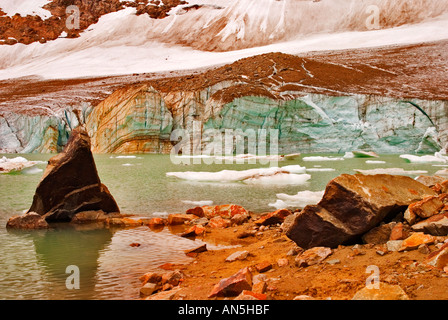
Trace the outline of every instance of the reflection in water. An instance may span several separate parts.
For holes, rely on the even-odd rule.
[[[29,233],[34,243],[37,261],[44,269],[49,283],[46,289],[47,295],[46,299],[94,299],[95,295],[96,274],[98,266],[98,260],[100,253],[111,241],[113,234],[109,229],[103,228],[76,228],[72,225],[66,224],[45,232]],[[79,269],[80,290],[74,289],[68,290],[66,286],[66,280],[72,273],[66,273],[66,268],[70,265],[76,265]]]
[[[29,231],[17,230],[8,230],[7,234],[9,238],[15,237],[16,249],[16,256],[9,264],[10,272],[4,272],[8,265],[7,261],[2,261],[4,269],[1,273],[5,275],[0,283],[0,291],[4,299],[40,299],[53,300],[68,299],[72,300],[127,299],[139,299],[140,276],[149,271],[162,271],[157,267],[166,263],[186,263],[192,260],[184,254],[184,250],[191,249],[205,243],[200,240],[186,239],[177,234],[185,229],[181,227],[151,229],[145,226],[128,229],[110,229],[91,224],[87,225],[53,224],[54,229]],[[66,281],[73,273],[66,273],[66,267],[72,265],[78,266],[80,273],[80,289],[67,289]],[[209,251],[224,248],[224,246],[208,244]],[[139,247],[130,246],[131,243],[140,243]],[[23,276],[16,277],[19,273]]]

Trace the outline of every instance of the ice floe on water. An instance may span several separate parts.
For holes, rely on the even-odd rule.
[[[306,171],[309,172],[329,172],[336,171],[336,169],[332,168],[320,168],[316,167],[314,168],[307,168]]]
[[[355,172],[367,175],[381,174],[400,175],[409,175],[420,174],[424,174],[428,173],[428,171],[422,170],[405,170],[402,168],[375,168],[377,169],[364,170],[358,169],[354,169]]]
[[[166,173],[166,176],[191,181],[214,182],[237,182],[241,181],[245,183],[255,184],[264,183],[270,184],[274,183],[291,184],[302,184],[312,177],[306,173],[306,168],[299,165],[288,165],[290,166],[278,167],[260,168],[237,171],[238,170],[224,170],[216,172],[195,172],[191,171],[181,172],[170,172]]]
[[[282,193],[277,194],[277,200],[273,203],[269,203],[269,206],[274,207],[277,209],[290,208],[297,208],[301,209],[308,205],[313,205],[318,203],[323,197],[324,191],[311,191],[307,190],[305,191],[301,191],[294,195],[290,195]]]
[[[7,158],[4,155],[0,160],[0,172],[3,173],[7,173],[15,171],[15,172],[22,171],[26,169],[30,168],[38,164],[42,164],[47,162],[41,161],[30,161],[23,157]],[[32,171],[30,172],[26,172],[29,173],[37,173],[37,171]]]
[[[278,173],[273,175],[267,176],[256,176],[243,180],[243,183],[250,184],[259,184],[280,185],[300,185],[306,183],[312,177],[307,174],[300,174],[282,173]]]
[[[309,157],[305,157],[301,160],[306,161],[341,161],[345,159],[344,157],[335,157],[317,156],[307,156]]]
[[[134,155],[121,155],[119,156],[114,156],[116,157],[112,156],[109,158],[114,159],[112,158],[120,159],[135,159],[138,157]]]
[[[209,206],[213,205],[213,201],[211,200],[203,200],[197,201],[185,200],[180,201],[185,204],[196,206],[201,206],[199,207],[205,206]]]
[[[386,162],[387,161],[375,160],[368,160],[364,163],[369,164],[385,164]]]
[[[157,217],[166,217],[170,214],[167,212],[154,212],[153,211],[152,216]]]
[[[435,155],[434,156],[430,155],[419,156],[407,154],[401,155],[400,154],[400,158],[402,158],[411,163],[448,163],[448,157],[444,156],[439,153],[435,153]]]

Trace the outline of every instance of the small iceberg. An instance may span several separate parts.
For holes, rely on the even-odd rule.
[[[316,156],[308,156],[310,157],[305,157],[304,156],[303,161],[341,161],[346,159],[343,157],[334,157]]]
[[[375,168],[377,169],[364,170],[358,169],[354,169],[355,172],[366,175],[384,174],[395,175],[409,175],[420,174],[424,174],[428,173],[428,171],[422,170],[412,170],[408,171],[403,169],[404,168]]]
[[[288,154],[284,156],[284,159],[287,160],[294,160],[300,158],[301,154],[299,153],[294,153],[292,154]]]
[[[201,207],[204,206],[209,206],[213,205],[213,201],[209,200],[194,201],[188,200],[182,200],[181,202],[188,205],[197,206]]]
[[[299,185],[304,184],[311,179],[311,176],[307,174],[302,174],[280,173],[275,174],[267,176],[257,176],[243,180],[243,183],[255,185],[255,184],[272,185]]]
[[[275,203],[271,203],[268,205],[277,209],[290,208],[297,208],[301,209],[308,205],[314,205],[318,203],[322,198],[324,194],[324,191],[311,191],[305,190],[307,191],[300,191],[295,195],[291,195],[280,193],[276,195],[278,199]]]
[[[401,155],[400,154],[400,158],[402,158],[406,160],[406,162],[411,163],[447,163],[448,161],[448,157],[442,156],[441,154],[437,153],[434,156],[430,155],[419,156],[407,154]]]
[[[442,176],[448,176],[448,169],[442,169],[444,170],[440,170],[435,173],[435,175]]]
[[[263,155],[243,154],[238,154],[240,155],[230,156],[216,156],[215,159],[220,160],[232,160],[230,161],[238,160],[242,161],[249,160],[259,160],[278,161],[282,161],[286,158],[285,157],[284,155]]]
[[[0,173],[4,173],[19,172],[25,169],[31,168],[32,167],[38,164],[46,163],[47,162],[41,161],[29,161],[25,158],[21,157],[10,158],[6,158],[4,155],[0,160]],[[32,171],[27,173],[36,173],[38,172],[34,170],[34,172]]]
[[[182,172],[170,172],[166,173],[166,176],[190,181],[211,182],[237,182],[241,181],[247,183],[253,184],[262,183],[287,183],[296,184],[300,183],[311,178],[312,177],[306,174],[306,168],[299,165],[289,165],[291,166],[251,169],[239,171],[233,170],[224,170],[216,172],[194,172],[190,171]]]
[[[376,158],[380,157],[374,152],[358,151],[357,151],[353,151],[354,157],[359,158]]]
[[[387,161],[373,160],[368,160],[364,163],[369,164],[385,164],[386,162]]]

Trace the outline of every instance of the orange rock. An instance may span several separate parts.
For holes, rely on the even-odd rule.
[[[439,213],[439,212],[444,206],[444,204],[441,199],[437,196],[428,196],[417,202],[411,204],[408,208],[412,214],[414,214],[422,218],[428,218],[434,215]]]
[[[162,218],[156,217],[152,218],[148,221],[143,223],[146,225],[151,226],[165,226],[168,222],[167,220]]]
[[[255,266],[256,270],[261,273],[265,272],[271,269],[272,269],[272,264],[270,262],[266,261],[260,263]]]
[[[228,205],[206,206],[198,207],[187,210],[187,214],[193,214],[199,217],[206,217],[210,219],[217,216],[228,219],[230,219],[237,214],[248,215],[248,213],[246,209],[240,206],[232,204],[226,204]]]
[[[268,284],[264,281],[258,281],[258,282],[253,284],[252,288],[252,292],[263,294],[266,292]]]
[[[168,224],[171,225],[181,225],[185,223],[185,222],[189,222],[193,220],[198,218],[198,217],[192,214],[172,214],[168,215]]]
[[[403,241],[399,250],[400,251],[416,249],[421,245],[424,244],[429,244],[433,243],[435,239],[433,236],[425,234],[422,232],[415,232],[409,237],[404,240]]]
[[[417,223],[412,226],[412,229],[418,232],[423,232],[428,233],[435,236],[443,236],[448,235],[448,212],[444,210],[444,213],[437,214]]]
[[[424,261],[425,264],[441,269],[445,270],[448,266],[448,243],[445,243],[440,249],[428,255],[428,256]]]
[[[231,226],[231,223],[229,219],[225,219],[219,216],[215,216],[215,217],[209,220],[208,226],[212,228],[226,228]]]
[[[128,227],[137,227],[143,225],[143,222],[140,220],[138,220],[130,218],[111,218],[107,219],[107,221],[108,224],[113,226]]]
[[[205,232],[205,228],[201,225],[194,225],[188,229],[179,236],[184,237],[192,237],[203,234]]]
[[[253,297],[259,300],[266,300],[267,297],[266,294],[253,292],[254,291],[244,290],[243,290],[241,294],[242,295],[252,296]]]
[[[206,244],[205,244],[198,247],[188,250],[186,250],[184,251],[187,256],[189,256],[193,257],[197,255],[199,253],[207,251],[207,249]]]
[[[139,278],[139,279],[142,283],[142,286],[146,284],[147,283],[156,283],[156,284],[160,282],[162,278],[160,275],[154,272],[148,272]]]
[[[409,232],[408,228],[405,227],[403,223],[398,223],[392,228],[389,240],[403,240],[409,237]]]
[[[313,265],[317,264],[321,262],[328,256],[332,253],[331,249],[327,247],[315,247],[305,251],[301,254],[300,254],[296,257],[295,262],[296,262],[298,267],[304,267]]]
[[[215,297],[221,297],[236,296],[244,290],[252,290],[252,275],[249,269],[246,267],[241,269],[235,274],[227,278],[223,279],[213,288],[208,297],[210,298]]]
[[[287,216],[288,216],[293,213],[290,210],[286,209],[280,209],[273,212],[266,214],[262,216],[257,220],[256,219],[255,224],[260,225],[271,225],[283,222]]]

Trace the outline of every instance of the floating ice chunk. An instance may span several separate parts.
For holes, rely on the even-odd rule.
[[[22,170],[23,173],[28,174],[37,174],[43,172],[43,169],[42,169],[35,167],[28,167],[30,168],[26,168]]]
[[[224,170],[217,172],[194,172],[190,171],[182,172],[170,172],[166,173],[166,176],[171,177],[175,177],[181,179],[193,181],[225,182],[230,182],[243,181],[247,179],[257,178],[264,176],[272,176],[280,173],[291,174],[305,173],[306,168],[302,167],[299,165],[289,165],[291,166],[279,167],[275,167],[252,169],[244,170],[240,171],[232,170]]]
[[[182,200],[182,203],[195,206],[201,206],[199,207],[205,206],[209,206],[213,205],[213,201],[209,200],[195,201],[186,200]]]
[[[119,159],[134,159],[138,157],[134,155],[120,155],[122,156],[117,156],[114,158]]]
[[[167,212],[154,212],[153,211],[152,216],[157,217],[164,217],[169,215],[169,213]]]
[[[287,184],[292,185],[298,185],[306,183],[311,177],[310,175],[306,174],[299,174],[281,173],[267,176],[257,176],[243,180],[244,183],[249,184],[260,184],[281,185],[285,185]]]
[[[343,158],[347,158],[345,159],[349,158],[353,158],[356,156],[352,153],[354,152],[346,152],[343,157]]]
[[[271,203],[268,205],[274,207],[277,209],[281,209],[290,207],[299,208],[303,208],[308,205],[313,205],[318,203],[323,197],[324,191],[311,191],[308,190],[304,191],[300,191],[295,195],[291,195],[280,193],[276,195],[278,199],[275,203]]]
[[[387,163],[385,161],[375,160],[368,160],[367,159],[366,164],[383,164]]]
[[[342,157],[333,157],[315,156],[308,156],[310,157],[305,157],[304,156],[303,161],[340,161],[345,159]]]
[[[133,166],[133,164],[127,163],[123,164],[121,165],[123,166]]]
[[[357,158],[376,158],[380,157],[374,152],[358,151],[357,151],[352,151],[353,155]]]
[[[8,173],[14,171],[21,171],[25,169],[29,168],[41,163],[47,163],[43,161],[29,161],[22,157],[9,158],[3,157],[0,160],[0,172],[3,173]]]
[[[448,176],[448,169],[442,169],[444,170],[440,170],[435,173],[435,175],[444,176]]]
[[[216,156],[215,158],[218,160],[232,160],[230,161],[237,160],[243,161],[246,160],[262,160],[277,161],[281,161],[285,160],[285,156],[281,155],[263,155],[243,154],[239,154],[241,155],[229,156]]]
[[[437,155],[431,156],[432,155],[417,156],[408,154],[402,155],[400,155],[400,157],[408,161],[406,162],[415,163],[447,163],[448,161],[448,157],[445,157],[437,153]]]
[[[337,169],[331,168],[307,168],[306,171],[309,172],[329,172],[334,171]]]
[[[412,170],[408,171],[403,169],[404,168],[378,168],[369,170],[354,169],[355,172],[367,175],[381,174],[400,175],[424,174],[428,173],[428,171],[422,170]]]

